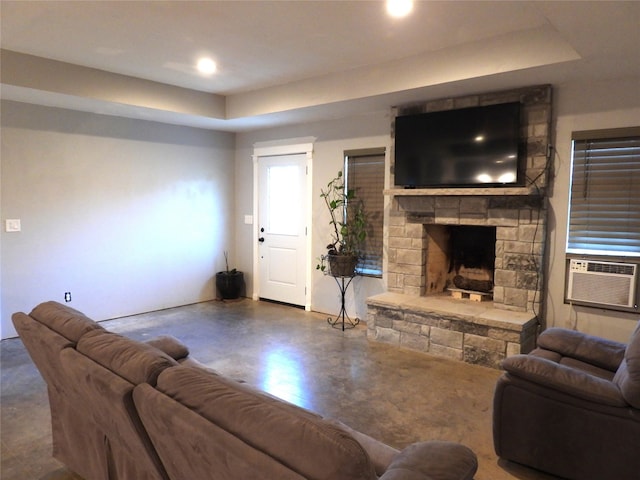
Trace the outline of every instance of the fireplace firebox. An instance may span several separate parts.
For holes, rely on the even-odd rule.
[[[486,298],[491,299],[493,291],[495,262],[496,236],[496,228],[489,226],[455,225],[426,225],[427,248],[426,261],[426,284],[425,295],[438,294],[448,291],[465,291],[486,294]]]

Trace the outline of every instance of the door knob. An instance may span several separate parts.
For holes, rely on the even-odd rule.
[[[265,237],[261,237],[257,240],[261,243],[263,243],[265,239],[263,238]]]

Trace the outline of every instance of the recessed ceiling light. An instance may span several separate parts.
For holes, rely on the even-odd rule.
[[[403,17],[407,15],[412,11],[413,7],[413,0],[386,0],[386,6],[387,12],[390,16],[398,18]]]
[[[199,72],[206,75],[214,74],[217,68],[216,63],[212,59],[208,58],[201,58],[197,63],[197,68]]]

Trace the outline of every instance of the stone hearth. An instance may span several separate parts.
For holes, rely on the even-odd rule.
[[[524,312],[515,312],[493,308],[492,302],[474,302],[462,300],[454,300],[444,295],[425,297],[393,293],[384,293],[368,298],[368,315],[367,319],[368,337],[381,342],[395,344],[408,348],[475,364],[498,368],[501,361],[507,356],[529,351],[534,348],[538,323],[535,314]]]

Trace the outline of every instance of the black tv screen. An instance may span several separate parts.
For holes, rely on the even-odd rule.
[[[515,102],[488,106],[398,116],[395,120],[395,185],[408,188],[518,186],[523,184],[523,157],[520,136],[520,104]]]

